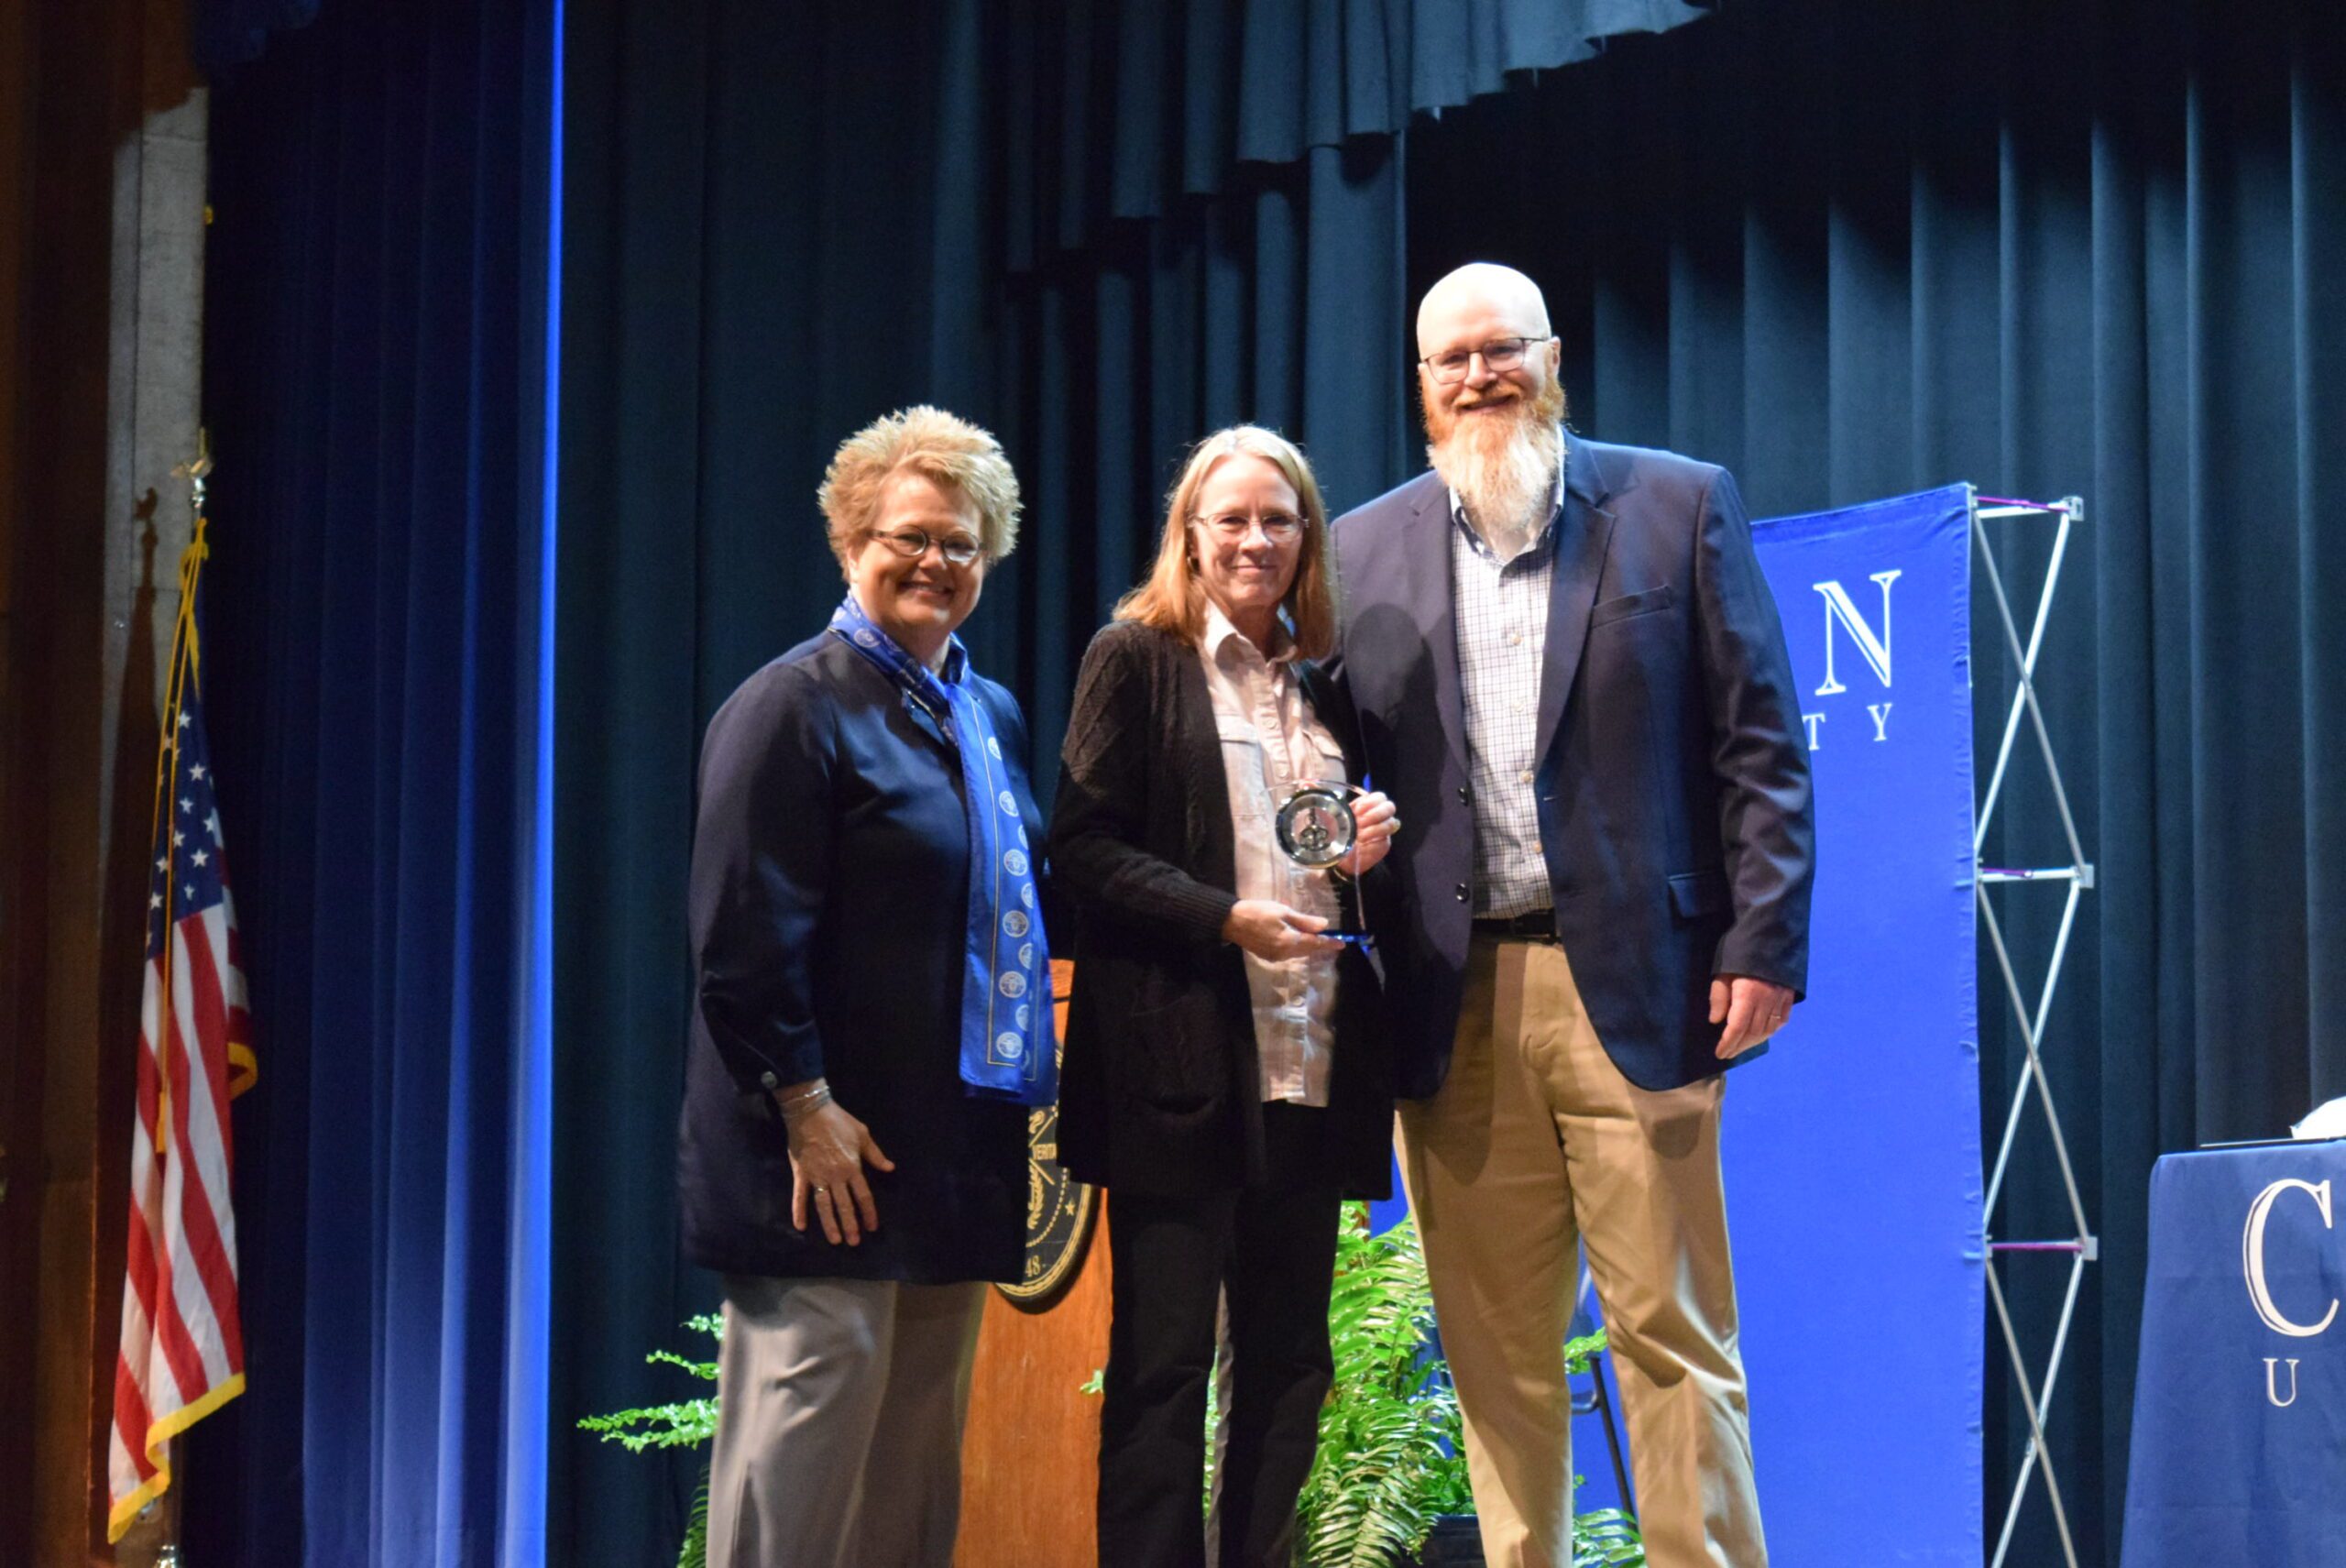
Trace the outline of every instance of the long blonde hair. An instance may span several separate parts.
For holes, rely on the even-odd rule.
[[[1174,634],[1193,645],[1202,641],[1207,601],[1189,535],[1199,491],[1214,467],[1226,457],[1249,455],[1273,463],[1297,495],[1301,510],[1301,549],[1294,579],[1280,605],[1288,620],[1297,653],[1305,658],[1324,658],[1335,647],[1337,613],[1334,565],[1323,499],[1310,464],[1299,448],[1275,431],[1245,423],[1213,433],[1196,444],[1169,495],[1159,550],[1149,576],[1117,602],[1113,619],[1138,621]]]

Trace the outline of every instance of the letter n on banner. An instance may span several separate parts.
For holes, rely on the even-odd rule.
[[[1985,1325],[1973,878],[1968,489],[1957,488],[1755,524],[1755,542],[1786,627],[1814,776],[1818,866],[1812,921],[1810,996],[1766,1057],[1731,1074],[1723,1136],[1759,1483],[1772,1559],[1810,1568],[1876,1568],[1887,1563],[1978,1564],[1982,1550],[1981,1413]]]

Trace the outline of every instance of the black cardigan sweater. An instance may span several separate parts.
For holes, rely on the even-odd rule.
[[[1258,1059],[1243,953],[1220,930],[1235,900],[1235,837],[1211,700],[1198,650],[1177,636],[1135,622],[1115,622],[1096,635],[1082,662],[1067,734],[1049,844],[1055,891],[1074,913],[1075,987],[1063,1055],[1058,1159],[1077,1179],[1138,1193],[1177,1197],[1230,1190],[1266,1179]],[[1349,945],[1340,958],[1324,1168],[1348,1197],[1384,1197],[1389,1192],[1393,1074],[1376,961]],[[1357,724],[1337,685],[1308,662],[1299,671],[1308,700],[1343,749],[1353,778],[1362,777]],[[1371,929],[1386,926],[1392,883],[1380,866],[1363,885]]]

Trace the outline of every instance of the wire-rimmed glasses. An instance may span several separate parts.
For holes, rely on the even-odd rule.
[[[1271,543],[1282,544],[1292,543],[1299,536],[1303,524],[1301,518],[1286,512],[1269,511],[1257,518],[1236,512],[1193,519],[1222,541],[1233,543],[1244,539],[1255,527],[1258,526]]]
[[[981,541],[968,534],[959,532],[937,537],[915,526],[906,526],[884,532],[876,532],[871,536],[904,558],[917,560],[926,554],[932,545],[937,547],[947,563],[957,567],[966,566],[975,562],[982,552]]]
[[[1422,357],[1418,361],[1438,383],[1452,384],[1461,381],[1468,375],[1473,358],[1479,355],[1487,369],[1499,374],[1519,367],[1530,345],[1553,342],[1553,334],[1507,336],[1493,339],[1475,348],[1453,348]]]

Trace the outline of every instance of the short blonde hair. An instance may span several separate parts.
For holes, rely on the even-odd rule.
[[[1177,635],[1194,646],[1202,641],[1206,615],[1205,599],[1189,535],[1199,492],[1214,467],[1231,455],[1253,455],[1273,463],[1297,495],[1302,516],[1301,551],[1295,577],[1280,606],[1289,620],[1297,652],[1305,658],[1319,659],[1334,651],[1337,619],[1334,566],[1323,499],[1309,462],[1296,445],[1274,431],[1255,425],[1238,425],[1215,433],[1198,443],[1169,494],[1159,550],[1149,576],[1121,598],[1113,612],[1115,620],[1139,621]]]
[[[874,525],[888,481],[899,472],[911,471],[969,500],[978,509],[980,547],[989,565],[1009,555],[1015,545],[1022,502],[1016,477],[997,439],[981,427],[933,406],[916,405],[885,415],[849,437],[834,454],[817,493],[831,548],[844,569],[850,546]]]

